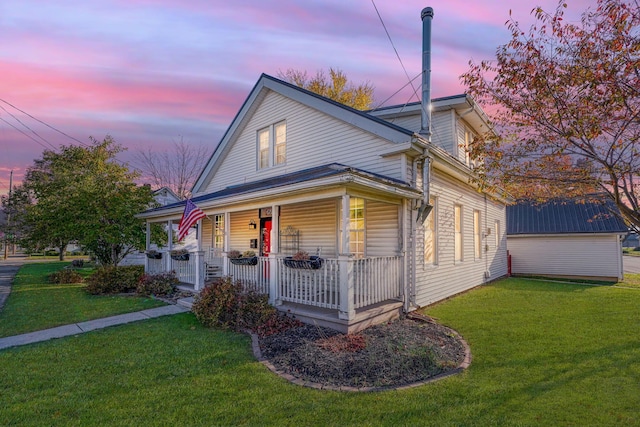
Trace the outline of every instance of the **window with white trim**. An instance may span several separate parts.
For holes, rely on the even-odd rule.
[[[429,264],[433,265],[437,264],[437,202],[435,197],[429,197],[429,203],[433,208],[426,220],[424,226],[424,260],[425,266]]]
[[[225,214],[217,214],[213,216],[213,240],[212,244],[213,248],[220,251],[224,250],[225,225]]]
[[[265,169],[277,165],[286,163],[286,122],[283,121],[259,130],[257,134],[257,169]]]
[[[462,206],[455,204],[454,207],[454,261],[463,261],[463,239]]]
[[[480,259],[482,255],[482,242],[481,212],[478,210],[473,210],[473,218],[474,224],[473,222],[474,232],[474,255],[475,259]]]
[[[364,199],[360,198],[350,197],[350,237],[349,235],[350,242],[350,253],[358,258],[364,257],[365,229],[365,204]]]

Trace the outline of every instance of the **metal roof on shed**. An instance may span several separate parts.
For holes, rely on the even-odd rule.
[[[621,219],[618,209],[613,202],[608,200],[600,202],[590,201],[555,200],[544,203],[540,203],[533,201],[521,201],[513,205],[507,206],[507,235],[544,234],[595,233],[626,233],[628,228]]]

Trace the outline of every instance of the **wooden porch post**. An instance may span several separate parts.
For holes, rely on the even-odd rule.
[[[196,236],[197,246],[195,254],[195,278],[194,289],[197,291],[203,287],[204,283],[204,264],[203,266],[204,251],[202,251],[202,246],[201,242],[202,238],[202,220],[198,220],[197,225],[196,232]]]
[[[342,196],[342,210],[341,214],[342,220],[342,234],[340,252],[339,256],[340,298],[339,318],[349,320],[355,318],[354,297],[354,288],[353,263],[350,257],[350,197],[348,193]]]
[[[168,233],[168,243],[167,247],[168,249],[166,254],[165,255],[166,261],[166,265],[165,267],[167,272],[171,271],[172,267],[170,253],[173,247],[173,243],[172,238],[173,240],[172,224],[173,224],[172,220],[168,220],[167,224],[168,228],[167,235]]]
[[[145,248],[145,252],[149,250],[150,249],[151,233],[151,224],[147,219],[146,224],[146,237]],[[149,258],[148,258],[145,253],[144,262],[144,269],[145,273],[149,273]]]
[[[273,305],[279,305],[278,284],[278,277],[277,273],[279,249],[279,232],[280,228],[279,217],[279,205],[272,205],[272,226],[270,239],[271,245],[269,257],[269,303]]]
[[[229,250],[230,244],[230,224],[231,226],[230,217],[230,213],[225,211],[224,216],[224,225],[225,229],[224,232],[223,255],[223,264],[222,268],[224,277],[229,275],[229,265],[227,258],[227,254]]]

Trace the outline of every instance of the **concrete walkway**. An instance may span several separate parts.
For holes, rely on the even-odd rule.
[[[177,305],[169,305],[137,312],[129,313],[73,324],[61,326],[53,328],[4,338],[0,338],[0,350],[11,347],[35,343],[45,341],[52,339],[75,335],[111,326],[118,325],[169,315],[181,313],[189,311],[188,308]]]
[[[92,320],[14,336],[0,338],[0,350],[7,348],[50,340],[51,339],[75,335],[112,326],[153,318],[181,313],[189,311],[189,308],[179,305],[168,305],[136,312],[123,314],[100,319]],[[21,265],[28,261],[23,257],[11,257],[6,260],[0,260],[0,312],[11,290],[12,283]]]

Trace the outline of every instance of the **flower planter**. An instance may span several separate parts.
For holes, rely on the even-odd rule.
[[[306,260],[296,260],[291,257],[285,257],[283,261],[284,261],[284,265],[290,268],[303,269],[313,269],[313,270],[321,268],[323,264],[324,260],[317,256],[310,256],[310,259]]]
[[[189,259],[189,253],[185,253],[187,254],[170,255],[173,260],[180,261],[188,261]]]
[[[162,253],[160,252],[153,252],[149,253],[149,251],[146,255],[148,259],[161,259],[162,257]]]
[[[232,264],[237,265],[257,265],[258,257],[256,256],[252,257],[231,258],[229,259]]]

